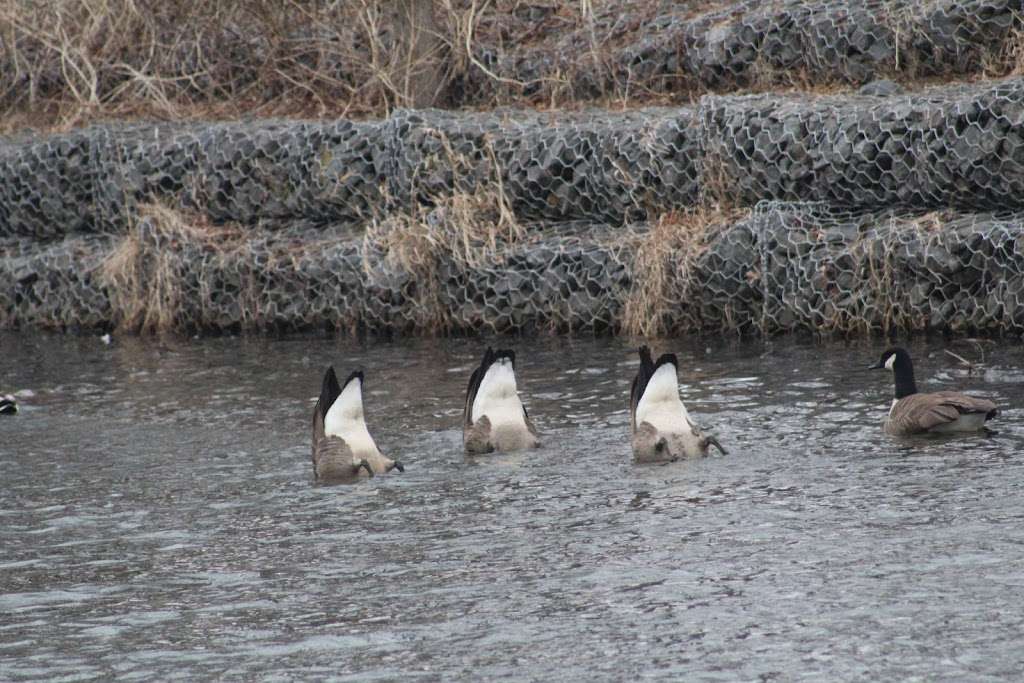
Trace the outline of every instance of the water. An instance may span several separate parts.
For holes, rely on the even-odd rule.
[[[545,444],[538,452],[467,459],[461,451],[460,412],[466,380],[482,346],[472,339],[363,344],[331,339],[223,339],[164,343],[6,333],[0,336],[0,391],[32,390],[18,416],[0,421],[0,680],[174,679],[531,680],[993,680],[1019,677],[1024,663],[1024,442],[1022,349],[1011,344],[986,345],[986,371],[968,378],[939,341],[912,345],[922,390],[962,387],[993,397],[1003,408],[998,435],[902,442],[883,435],[879,425],[891,396],[890,375],[862,371],[882,350],[877,344],[671,342],[681,359],[684,398],[693,416],[716,432],[730,455],[668,465],[631,464],[625,410],[636,357],[622,340],[517,340],[521,386]],[[359,365],[367,369],[367,420],[383,451],[407,464],[407,471],[352,486],[311,486],[308,416],[327,362],[343,373]],[[959,354],[979,358],[971,346],[955,345]]]

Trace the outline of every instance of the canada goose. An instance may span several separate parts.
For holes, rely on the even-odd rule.
[[[869,369],[887,369],[893,371],[895,382],[895,395],[883,428],[887,433],[899,436],[926,433],[941,433],[975,431],[982,429],[986,421],[998,415],[997,406],[991,401],[952,391],[945,391],[930,393],[918,393],[914,377],[912,361],[908,352],[902,348],[892,348],[883,352],[877,364],[871,365]]]
[[[638,350],[640,358],[640,367],[631,387],[630,410],[634,458],[638,462],[660,462],[707,455],[710,445],[714,445],[723,454],[727,453],[715,437],[703,434],[700,428],[692,422],[679,396],[677,370],[678,362],[675,354],[664,354],[654,363],[648,346],[641,346]]]
[[[18,406],[14,396],[9,394],[7,395],[0,396],[0,415],[12,415],[18,413]]]
[[[518,396],[514,369],[515,355],[512,350],[494,350],[488,347],[479,366],[473,372],[469,381],[464,411],[464,445],[467,453],[476,454],[539,447],[537,432]]]
[[[363,412],[362,393],[363,373],[359,371],[353,372],[347,379],[343,387],[339,386],[333,367],[329,367],[324,376],[320,396],[313,410],[312,461],[316,480],[335,482],[353,481],[360,477],[369,477],[396,469],[404,473],[403,465],[382,455],[368,431]]]

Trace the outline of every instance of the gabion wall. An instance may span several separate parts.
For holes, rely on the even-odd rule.
[[[505,247],[486,262],[470,267],[444,255],[435,265],[433,284],[395,263],[376,245],[338,232],[325,238],[324,231],[260,232],[227,248],[213,249],[201,241],[165,240],[155,234],[146,220],[140,223],[136,238],[152,247],[143,251],[140,267],[151,274],[162,260],[175,274],[175,316],[183,329],[283,328],[303,329],[317,327],[397,332],[470,330],[484,328],[503,331],[530,329],[603,331],[614,329],[621,304],[630,282],[628,263],[618,249],[567,234],[534,236],[528,243]],[[0,276],[7,285],[0,289],[0,327],[32,326],[86,328],[110,326],[115,320],[113,283],[104,276],[102,265],[121,244],[114,237],[81,235],[40,246],[26,239],[4,241],[0,247]]]
[[[911,208],[1015,209],[1024,206],[1024,78],[986,84],[883,97],[740,96],[703,98],[698,109],[653,109],[621,113],[597,112],[563,115],[517,111],[462,115],[438,111],[399,111],[382,123],[282,122],[96,127],[34,141],[0,143],[0,235],[32,235],[46,239],[69,232],[123,232],[132,222],[137,201],[157,199],[206,213],[211,219],[267,227],[305,221],[314,224],[363,221],[415,205],[431,205],[439,195],[471,191],[499,181],[517,215],[524,220],[591,220],[614,225],[648,219],[672,209],[690,206],[706,194],[751,206],[761,200],[822,201],[852,209]]]
[[[853,208],[906,207],[959,207],[986,210],[1024,207],[1024,84],[1018,79],[997,84],[938,90],[916,96],[824,98],[766,96],[703,98],[700,111],[704,177],[720,184],[719,190],[750,204],[761,200],[820,201]]]
[[[431,197],[456,192],[471,192],[494,180],[496,165],[505,191],[517,214],[526,219],[574,220],[585,219],[618,224],[697,201],[699,192],[696,162],[700,155],[696,118],[691,108],[674,109],[651,109],[619,113],[593,112],[582,114],[512,112],[462,115],[437,111],[398,111],[384,126],[384,152],[380,168],[391,196],[401,205],[429,202]]]
[[[484,101],[511,80],[527,96],[562,88],[581,98],[619,95],[640,89],[669,92],[799,83],[836,82],[858,84],[895,75],[916,77],[977,73],[1004,58],[1022,23],[1020,0],[736,0],[717,3],[712,11],[703,11],[709,3],[678,1],[664,4],[654,16],[645,16],[645,10],[655,3],[624,3],[617,11],[595,17],[592,26],[564,34],[555,41],[482,47],[476,56],[490,74],[475,69],[469,87]],[[521,27],[509,30],[512,35],[527,32]]]
[[[428,276],[404,267],[375,243],[339,230],[255,231],[227,248],[213,249],[202,241],[165,240],[142,253],[142,272],[151,272],[162,259],[175,272],[175,321],[185,329],[333,328],[394,332],[482,330],[620,331],[625,307],[645,274],[636,267],[636,249],[652,236],[644,224],[610,231],[604,226],[576,225],[538,232],[521,242],[503,245],[472,266],[441,251]],[[698,257],[689,269],[674,271],[663,292],[671,303],[669,332],[704,330],[771,333],[805,329],[851,333],[900,329],[993,333],[1024,333],[1024,214],[892,213],[849,214],[818,205],[766,203],[736,223],[721,226],[702,237]],[[111,235],[76,235],[42,245],[28,239],[4,240],[0,252],[0,326],[107,327],[116,321],[113,287],[100,266],[122,243]],[[143,220],[136,235],[142,242],[158,240]],[[672,263],[675,254],[666,249],[663,257]]]
[[[1019,333],[1024,330],[1024,214],[962,214],[952,211],[920,213],[852,213],[817,204],[769,203],[758,205],[750,218],[731,227],[714,243],[701,260],[695,278],[708,292],[702,299],[705,327],[756,329],[766,333],[801,330],[856,332],[935,329],[956,332]]]
[[[247,223],[304,220],[319,222],[366,219],[381,206],[380,177],[374,163],[372,146],[380,143],[380,124],[341,121],[325,123],[293,122],[225,123],[187,126],[177,125],[98,126],[35,141],[0,143],[0,235],[32,235],[46,239],[69,232],[123,232],[133,222],[139,200],[165,199],[179,206],[204,211],[213,220]]]
[[[176,327],[189,328],[331,327],[399,332],[491,329],[622,330],[624,310],[653,282],[642,261],[662,249],[669,273],[656,287],[670,330],[721,329],[769,333],[799,329],[846,332],[901,328],[1001,332],[1022,332],[1020,228],[1024,207],[1024,78],[903,95],[834,97],[790,96],[704,97],[696,108],[562,114],[513,111],[470,114],[400,110],[383,122],[284,122],[96,127],[39,140],[7,140],[0,147],[0,326],[108,327],[125,321],[125,294],[103,266],[132,246],[140,273],[169,272],[176,285],[161,294]],[[403,217],[423,225],[458,221],[457,214],[435,210],[456,195],[476,196],[496,193],[523,228],[519,236],[482,248],[478,233],[463,237],[477,257],[458,256],[453,229],[427,234],[411,262],[375,228]],[[746,206],[750,215],[689,236],[687,257],[648,225],[705,204],[711,198]],[[153,222],[143,208],[157,202],[201,223],[199,230],[175,232]]]

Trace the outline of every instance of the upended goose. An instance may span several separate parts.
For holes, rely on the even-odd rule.
[[[999,413],[996,404],[989,400],[973,397],[959,392],[945,391],[930,393],[918,393],[914,377],[912,361],[908,352],[902,348],[892,348],[883,352],[877,364],[871,365],[869,369],[887,369],[893,371],[895,383],[895,396],[884,424],[884,430],[890,434],[900,436],[927,433],[969,432],[983,429],[986,421],[995,417]]]
[[[469,381],[464,409],[464,445],[466,453],[477,454],[533,448],[540,446],[537,432],[518,395],[514,368],[515,356],[514,351],[501,349],[496,352],[488,346],[479,366],[473,372]]]
[[[397,469],[404,473],[403,465],[382,455],[368,431],[364,417],[362,397],[363,372],[359,371],[353,372],[347,379],[343,387],[339,386],[333,367],[329,367],[324,375],[320,397],[315,406],[313,415],[312,460],[316,480],[322,482],[348,482]]]
[[[630,407],[633,452],[636,462],[661,462],[707,455],[710,445],[714,445],[723,455],[727,453],[715,437],[704,434],[700,428],[692,422],[679,396],[677,369],[678,363],[675,354],[664,354],[654,363],[648,346],[641,346],[638,351],[640,358],[640,368],[632,383]]]

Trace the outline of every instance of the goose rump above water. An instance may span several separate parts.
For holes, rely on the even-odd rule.
[[[463,431],[465,451],[470,454],[477,454],[539,447],[538,434],[518,395],[514,365],[516,356],[513,351],[505,349],[494,350],[488,346],[480,364],[473,372],[469,381],[464,409],[464,420]]]
[[[368,431],[363,412],[362,389],[364,374],[360,371],[353,372],[346,380],[344,386],[339,385],[333,367],[328,367],[323,379],[321,393],[313,411],[312,459],[315,478],[319,482],[349,482],[398,469],[401,473],[405,469],[400,462],[392,460],[382,455]]]
[[[691,419],[679,395],[677,368],[678,362],[675,354],[664,354],[655,362],[648,347],[642,345],[638,351],[640,358],[640,367],[631,387],[630,411],[634,457],[637,462],[661,462],[707,455],[710,445],[714,445],[721,453],[726,453],[716,438],[705,434]]]

